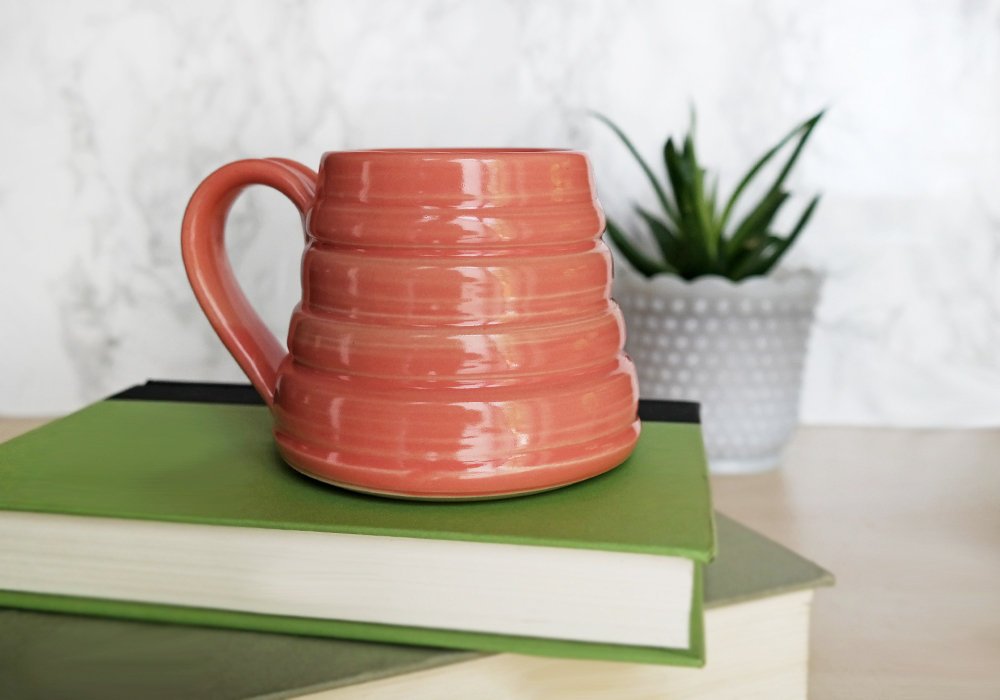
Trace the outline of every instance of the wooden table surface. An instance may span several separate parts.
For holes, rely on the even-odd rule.
[[[814,608],[810,696],[814,700],[844,699],[911,700],[1000,700],[1000,430],[908,430],[810,427],[799,430],[779,471],[761,475],[713,477],[715,507],[832,570],[838,578],[836,587],[818,591]],[[0,419],[0,441],[44,422],[38,419]]]
[[[788,450],[781,471],[748,477],[714,477],[713,483],[716,508],[809,557],[835,573],[838,585],[816,593],[813,621],[810,694],[811,699],[1000,700],[1000,430],[911,430],[809,427],[801,429]]]

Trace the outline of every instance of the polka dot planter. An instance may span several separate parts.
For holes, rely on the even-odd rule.
[[[748,473],[774,468],[797,423],[802,374],[809,335],[821,285],[820,276],[804,271],[782,273],[735,283],[720,277],[705,277],[692,281],[660,275],[648,280],[621,265],[616,270],[614,295],[622,310],[627,324],[627,351],[637,366],[641,397],[684,400],[701,402],[704,435],[711,468],[714,473]]]

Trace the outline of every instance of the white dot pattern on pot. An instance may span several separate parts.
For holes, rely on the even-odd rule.
[[[765,279],[755,280],[752,287],[714,279],[708,284],[688,283],[673,279],[667,284],[652,284],[634,278],[616,282],[615,297],[627,321],[627,351],[637,366],[641,397],[701,402],[705,445],[712,465],[725,465],[725,470],[741,470],[741,464],[760,467],[776,464],[782,448],[797,424],[799,392],[808,339],[819,289],[819,278],[805,284],[790,285]]]

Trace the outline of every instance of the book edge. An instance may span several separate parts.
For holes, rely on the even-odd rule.
[[[660,665],[699,666],[704,664],[702,605],[695,594],[692,601],[692,618],[697,618],[698,626],[691,630],[692,648],[685,650],[522,637],[496,634],[445,630],[333,620],[323,620],[179,606],[0,590],[0,607],[64,614],[105,617],[149,622],[346,639],[440,648],[448,650],[494,653],[516,653],[537,656],[591,660],[618,661]]]
[[[409,671],[397,673],[393,671],[381,670],[362,680],[344,679],[315,683],[253,696],[247,700],[290,700],[294,698],[328,697],[324,694],[369,683],[374,683],[403,676],[407,673],[420,673],[437,669],[447,672],[447,667],[464,663],[474,663],[479,660],[494,656],[493,654],[471,656],[467,659],[448,660],[439,665],[429,665],[425,668],[417,668],[413,671]],[[790,598],[800,594],[809,593],[806,603],[809,609],[806,615],[807,625],[811,625],[811,618],[812,594],[814,589],[803,590],[769,596],[766,598]],[[743,603],[733,603],[727,605],[740,605]],[[360,674],[353,678],[361,678]],[[728,606],[719,606],[723,608]]]

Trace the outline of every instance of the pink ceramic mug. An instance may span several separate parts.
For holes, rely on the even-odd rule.
[[[208,176],[192,196],[182,228],[183,257],[191,285],[212,326],[273,412],[275,438],[282,457],[294,468],[319,480],[360,491],[410,498],[484,498],[540,491],[579,481],[616,467],[631,453],[639,434],[635,369],[622,351],[625,325],[610,295],[611,257],[600,238],[604,224],[586,155],[569,150],[455,150],[334,151],[323,156],[318,175],[303,165],[283,159],[245,160],[226,165]],[[266,328],[237,285],[225,254],[224,227],[229,207],[246,186],[269,185],[286,195],[302,213],[307,242],[302,262],[303,299],[293,312],[286,349]]]

